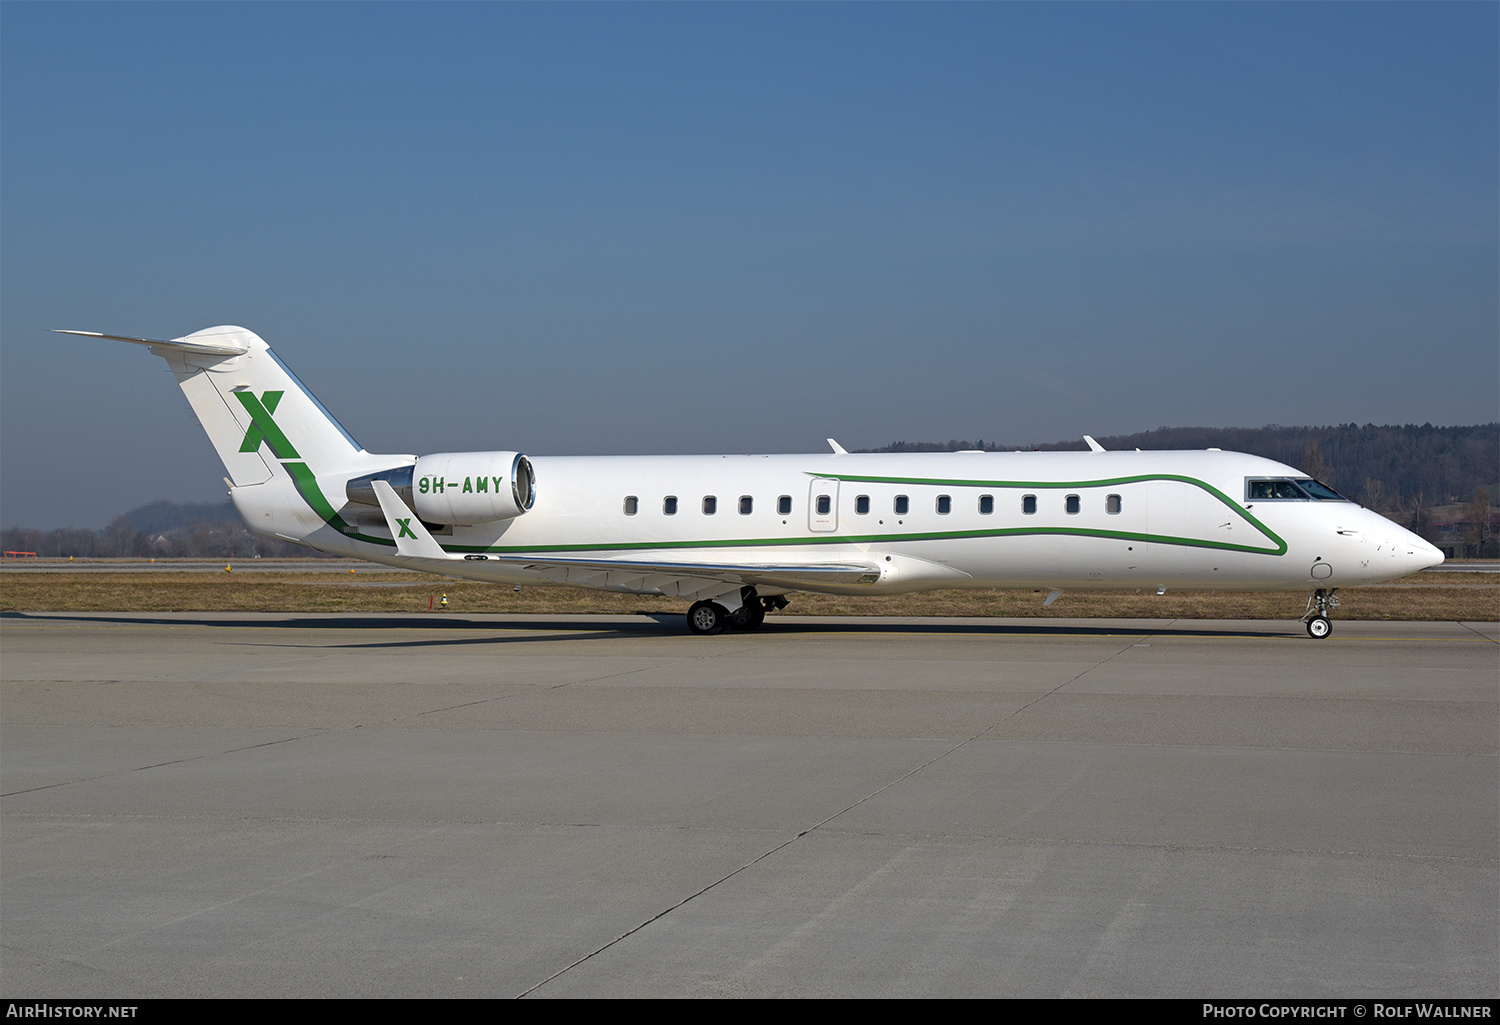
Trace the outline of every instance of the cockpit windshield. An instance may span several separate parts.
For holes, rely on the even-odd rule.
[[[1284,478],[1246,479],[1246,501],[1288,500],[1347,501],[1344,497],[1315,479],[1307,478],[1290,479]]]
[[[1326,501],[1349,501],[1345,497],[1339,494],[1331,488],[1319,481],[1309,478],[1299,478],[1296,482],[1300,488],[1308,493],[1314,499]]]

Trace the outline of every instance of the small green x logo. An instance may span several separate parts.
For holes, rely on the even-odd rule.
[[[399,525],[399,529],[398,538],[408,537],[417,540],[416,536],[412,531],[409,526],[411,519],[396,518],[395,522]]]

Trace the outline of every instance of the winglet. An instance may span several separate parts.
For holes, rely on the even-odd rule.
[[[834,454],[839,455],[844,455],[849,453],[835,440],[828,437],[827,442],[830,446]]]
[[[1088,435],[1084,435],[1083,439],[1087,444],[1092,452],[1098,453],[1106,451],[1103,446],[1098,443],[1094,438]]]
[[[395,493],[388,482],[376,478],[372,485],[396,544],[399,557],[447,560],[455,558],[444,551],[421,522]]]

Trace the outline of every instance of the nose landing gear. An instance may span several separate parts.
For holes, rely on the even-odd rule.
[[[1315,639],[1322,639],[1331,635],[1332,625],[1327,613],[1339,606],[1341,601],[1335,595],[1336,589],[1327,589],[1319,588],[1309,597],[1307,609],[1302,619],[1305,624],[1309,636]]]

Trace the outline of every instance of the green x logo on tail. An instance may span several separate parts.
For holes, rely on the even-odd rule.
[[[416,536],[409,526],[411,518],[402,519],[396,517],[395,521],[399,526],[398,538],[408,537],[417,540]]]
[[[252,422],[239,449],[240,452],[256,452],[263,442],[267,443],[276,457],[282,459],[299,458],[299,454],[273,420],[272,415],[283,397],[284,391],[265,391],[259,400],[248,390],[232,392],[250,415]]]

